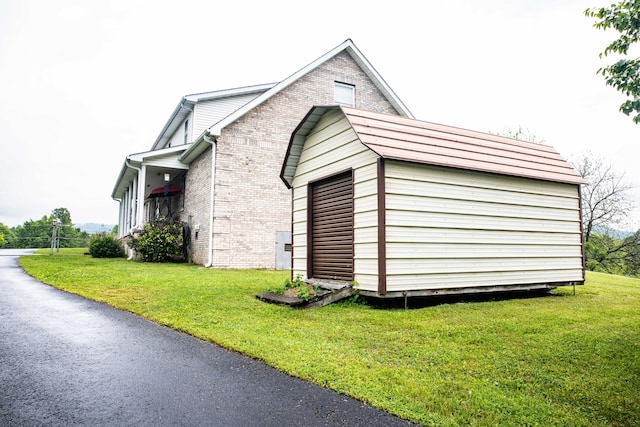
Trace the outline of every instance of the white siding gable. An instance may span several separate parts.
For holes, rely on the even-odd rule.
[[[197,138],[207,129],[257,97],[256,93],[217,99],[209,101],[198,102],[194,107],[194,118],[191,136],[191,142]]]
[[[168,147],[174,147],[185,144],[184,138],[185,126],[185,122],[188,121],[188,130],[189,135],[187,140],[187,144],[192,142],[191,132],[193,120],[193,112],[187,116],[187,117],[177,128],[176,130],[169,140]]]
[[[377,215],[376,188],[376,155],[358,141],[357,137],[340,111],[336,110],[325,115],[306,138],[297,167],[295,177],[292,183],[293,193],[293,277],[299,274],[306,278],[307,232],[307,183],[353,168],[354,180],[354,213],[356,220],[354,235],[356,266],[355,277],[358,282],[366,277],[358,278],[357,259],[362,256],[367,257],[371,245],[376,248],[377,222],[358,221],[358,216]],[[375,287],[377,283],[377,276],[375,272],[366,272]],[[359,247],[365,248],[366,252],[361,252]],[[366,248],[357,243],[367,244]]]

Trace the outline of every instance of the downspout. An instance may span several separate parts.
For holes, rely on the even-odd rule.
[[[203,138],[207,143],[211,144],[212,149],[211,154],[211,163],[210,202],[209,225],[208,248],[208,261],[205,267],[212,267],[213,263],[213,237],[214,215],[215,178],[216,164],[216,147],[217,138],[210,139],[207,135],[208,132],[204,132]]]

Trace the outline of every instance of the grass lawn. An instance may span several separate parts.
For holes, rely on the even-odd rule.
[[[72,250],[49,256],[46,250],[41,255],[21,257],[20,265],[31,275],[48,284],[138,314],[156,322],[259,359],[283,371],[353,397],[418,424],[445,426],[525,426],[640,426],[640,280],[590,272],[585,287],[560,289],[549,297],[444,304],[405,309],[344,302],[306,311],[259,302],[253,295],[283,283],[289,272],[256,270],[224,271],[180,264],[147,264],[116,259],[95,259]]]

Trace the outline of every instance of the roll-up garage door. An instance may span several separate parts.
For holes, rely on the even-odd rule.
[[[311,277],[325,279],[346,280],[353,281],[353,175],[351,171],[312,183],[310,189],[311,212],[310,225],[310,257]]]

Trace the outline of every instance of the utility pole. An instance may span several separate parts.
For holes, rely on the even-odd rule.
[[[57,252],[59,252],[60,240],[60,232],[61,222],[58,218],[54,218],[53,223],[53,225],[51,241],[50,256],[54,253],[53,252],[54,248],[57,248]]]

